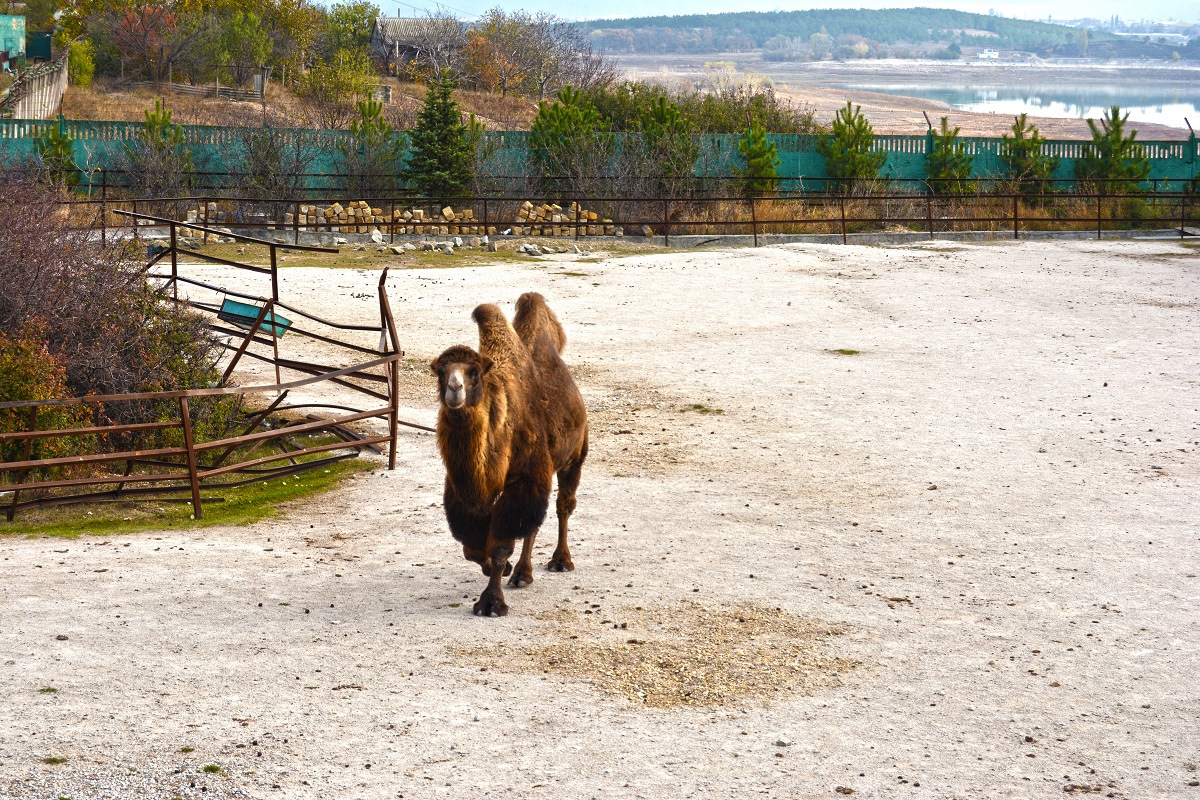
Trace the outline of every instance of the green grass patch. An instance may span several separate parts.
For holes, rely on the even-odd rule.
[[[180,749],[181,754],[182,753],[188,753],[193,752],[195,748],[189,746],[185,746]]]
[[[73,538],[83,535],[108,536],[147,530],[167,530],[222,525],[249,525],[264,519],[279,518],[287,512],[289,503],[330,490],[350,475],[372,469],[376,465],[364,457],[340,462],[299,475],[254,483],[231,489],[201,489],[203,516],[201,520],[193,520],[191,503],[165,503],[153,498],[119,503],[103,503],[28,510],[11,523],[0,520],[0,535],[51,536]],[[205,498],[224,498],[223,502],[203,502]],[[179,495],[190,497],[190,491],[185,486]]]
[[[702,414],[722,415],[726,413],[723,409],[710,407],[702,403],[694,403],[680,409],[680,413],[694,412]]]
[[[559,275],[575,277],[589,277],[588,273],[573,271],[562,271],[554,273]]]
[[[47,757],[42,759],[42,763],[49,765],[57,765],[62,764],[67,762],[67,758],[63,757]]]
[[[840,348],[836,349],[830,350],[830,352],[841,355],[858,355],[861,351],[856,349],[844,348]]]
[[[211,774],[216,774],[221,772],[221,766],[214,764],[205,765],[200,771],[204,773]]]
[[[39,693],[48,694],[54,693],[58,692],[58,688],[48,686],[38,689]]]

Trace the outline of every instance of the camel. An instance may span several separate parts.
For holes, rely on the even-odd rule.
[[[569,519],[576,506],[576,492],[588,450],[588,423],[583,399],[560,355],[566,343],[565,331],[540,294],[527,292],[519,298],[511,326],[500,308],[490,303],[478,306],[472,315],[479,328],[479,352],[462,345],[450,347],[430,364],[438,378],[440,407],[436,435],[447,473],[444,490],[444,508],[451,533],[462,545],[465,558],[480,565],[490,581],[473,608],[475,616],[504,616],[508,612],[500,580],[511,572],[509,587],[523,587],[533,582],[532,555],[534,540],[548,509],[553,474],[557,474],[558,542],[546,569],[562,572],[574,569],[567,541]],[[524,542],[515,569],[508,562],[518,538]]]

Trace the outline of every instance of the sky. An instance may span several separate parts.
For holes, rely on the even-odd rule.
[[[785,11],[832,8],[901,8],[919,6],[945,8],[985,14],[992,10],[1009,17],[1044,20],[1050,12],[1057,19],[1084,17],[1104,19],[1116,15],[1125,20],[1177,20],[1200,21],[1200,0],[1143,0],[1133,3],[1128,0],[1056,0],[1052,4],[1041,0],[978,0],[896,2],[892,0],[819,0],[815,2],[780,2],[776,0],[659,0],[649,3],[644,0],[607,0],[581,4],[564,3],[559,0],[456,0],[450,5],[414,0],[401,4],[393,0],[375,0],[385,15],[420,16],[425,10],[436,11],[440,7],[465,19],[470,19],[496,6],[509,10],[546,11],[567,19],[601,18],[724,12],[729,11]],[[586,7],[586,13],[581,13],[580,6]]]

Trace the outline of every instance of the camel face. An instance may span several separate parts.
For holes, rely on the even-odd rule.
[[[438,376],[439,386],[439,399],[447,408],[456,410],[477,404],[482,396],[482,379],[491,366],[491,361],[467,347],[458,346],[449,349],[431,364],[431,371]]]

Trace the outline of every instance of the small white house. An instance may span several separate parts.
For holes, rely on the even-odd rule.
[[[981,51],[977,54],[977,58],[982,59],[998,60],[1000,55],[998,51],[989,48]]]

